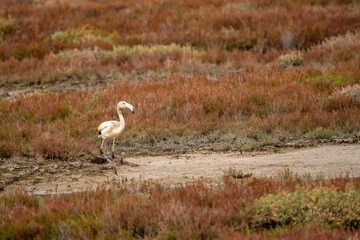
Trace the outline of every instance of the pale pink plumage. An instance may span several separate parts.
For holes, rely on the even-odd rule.
[[[124,101],[120,101],[117,105],[117,110],[119,117],[120,121],[108,121],[101,123],[98,127],[98,136],[99,138],[103,138],[102,143],[100,147],[100,154],[104,156],[107,160],[108,162],[112,164],[116,175],[117,175],[115,164],[103,153],[102,148],[106,138],[111,138],[113,139],[112,150],[112,158],[115,158],[114,152],[115,140],[125,128],[125,121],[121,111],[121,109],[128,108],[134,113],[134,109],[132,105]]]

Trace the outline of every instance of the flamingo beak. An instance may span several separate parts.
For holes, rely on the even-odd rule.
[[[134,107],[130,104],[126,103],[126,105],[132,112],[134,115]]]

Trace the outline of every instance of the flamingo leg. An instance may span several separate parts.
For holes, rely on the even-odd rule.
[[[113,138],[112,153],[112,159],[116,158],[115,157],[114,152],[115,141],[115,138]],[[123,157],[121,157],[120,160],[121,166],[123,163]]]
[[[102,143],[100,147],[100,154],[103,155],[104,155],[103,151],[102,150],[103,145],[105,141],[105,138],[104,140],[103,138]]]
[[[116,166],[114,163],[115,162],[113,162],[106,156],[102,150],[103,145],[105,141],[105,140],[104,138],[100,147],[100,154],[105,157],[105,158],[112,166],[115,174],[118,175],[117,173]]]
[[[114,151],[115,142],[115,138],[113,138],[112,151],[112,158],[114,159],[115,158]]]

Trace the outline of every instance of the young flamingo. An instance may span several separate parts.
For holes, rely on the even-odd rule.
[[[125,122],[121,109],[128,108],[134,113],[134,107],[130,104],[124,101],[120,101],[117,105],[117,110],[119,117],[120,121],[108,121],[101,123],[98,127],[98,136],[99,138],[103,138],[102,143],[100,147],[100,154],[105,157],[107,161],[111,164],[112,164],[115,174],[117,175],[117,171],[114,162],[109,159],[104,153],[102,149],[104,143],[107,138],[111,138],[113,139],[112,150],[112,158],[114,159],[115,157],[114,152],[115,138],[120,135],[120,133],[124,130],[125,126]],[[122,164],[122,160],[121,158],[121,162]]]

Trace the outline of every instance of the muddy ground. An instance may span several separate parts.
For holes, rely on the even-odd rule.
[[[163,183],[174,184],[188,182],[201,177],[205,177],[214,179],[220,178],[231,168],[258,176],[274,176],[286,168],[296,173],[301,174],[322,175],[326,178],[348,174],[352,177],[360,176],[360,143],[346,144],[321,144],[317,146],[297,149],[293,148],[279,148],[276,153],[264,152],[255,152],[245,153],[235,152],[221,153],[209,152],[155,156],[142,156],[125,158],[124,164],[120,166],[120,158],[116,159],[118,175],[117,177],[108,163],[96,163],[88,160],[66,161],[53,161],[40,158],[36,159],[31,159],[20,157],[0,160],[0,194],[19,188],[36,194],[59,193],[65,193],[75,191],[80,191],[95,187],[101,184],[107,185],[111,182],[127,179],[153,179]]]

